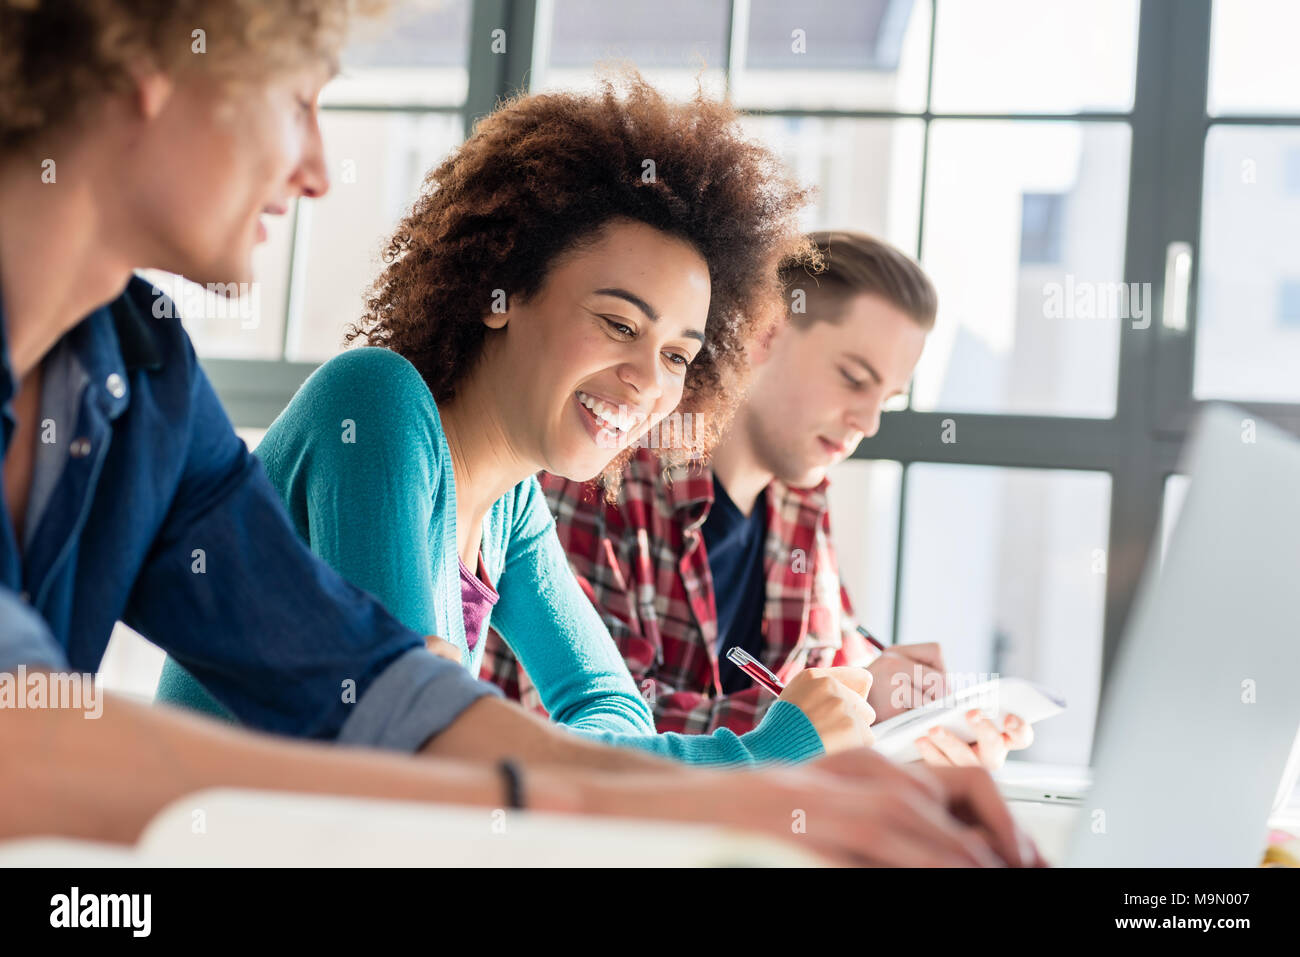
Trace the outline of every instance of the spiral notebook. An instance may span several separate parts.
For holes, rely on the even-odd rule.
[[[907,762],[921,759],[913,742],[937,726],[944,727],[967,743],[974,743],[976,738],[964,715],[973,708],[981,709],[1000,726],[1005,715],[1014,714],[1032,725],[1061,713],[1066,707],[1065,701],[1058,695],[1025,679],[1010,677],[998,677],[957,690],[927,705],[906,711],[873,726],[875,750],[899,762]]]

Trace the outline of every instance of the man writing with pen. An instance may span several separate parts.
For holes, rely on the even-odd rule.
[[[836,678],[851,682],[854,665],[872,673],[867,699],[879,722],[937,696],[944,663],[937,643],[883,647],[856,620],[840,580],[830,536],[826,473],[877,430],[882,406],[906,388],[937,314],[937,293],[920,266],[896,249],[865,234],[838,231],[813,234],[827,267],[813,276],[800,265],[783,269],[788,317],[773,336],[753,347],[754,378],[710,461],[663,471],[653,449],[637,449],[625,470],[616,502],[608,504],[599,488],[546,474],[539,476],[573,570],[608,625],[630,670],[652,705],[659,731],[709,733],[722,726],[742,734],[756,726],[775,697],[728,658],[728,651],[739,648],[786,682],[803,669],[837,667]],[[977,740],[972,746],[940,728],[916,744],[931,764],[1001,766],[1008,751],[1029,746],[1033,730],[1013,715],[999,728],[988,717],[967,715]],[[527,704],[539,708],[537,695],[508,648],[492,634],[481,674]]]

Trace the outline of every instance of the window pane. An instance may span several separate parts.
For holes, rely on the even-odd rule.
[[[1132,108],[1137,44],[1138,0],[1095,0],[1070,4],[1037,0],[982,0],[978,3],[947,0],[938,4],[932,109],[939,112],[1072,112],[1098,110],[1128,111]]]
[[[915,253],[919,215],[923,126],[921,120],[860,120],[807,117],[749,117],[744,120],[746,131],[775,149],[802,184],[816,186],[818,191],[802,219],[804,228],[852,228],[865,230],[892,242],[910,254]]]
[[[918,112],[924,108],[930,25],[929,0],[820,0],[791,4],[784,0],[754,0],[750,10],[743,65],[733,65],[732,89],[738,103],[745,107],[828,109],[893,109]]]
[[[1130,135],[1127,123],[985,122],[938,121],[932,126],[927,186],[923,262],[939,289],[940,313],[919,367],[912,392],[916,409],[1110,417],[1115,409],[1120,323],[1150,321],[1150,284],[1122,284]]]
[[[907,473],[900,625],[902,642],[941,641],[947,668],[964,676],[982,673],[1018,676],[1040,683],[1066,697],[1067,711],[1035,728],[1035,743],[1023,756],[1052,764],[1088,762],[1100,683],[1110,480],[1106,474],[944,465],[912,465]]]
[[[373,23],[360,21],[353,30],[354,40],[342,54],[340,75],[322,92],[323,105],[358,104],[386,105],[407,104],[463,106],[466,98],[469,15],[469,0],[410,0],[390,6],[385,16]]]
[[[1022,193],[1022,204],[1020,256],[1020,264],[1048,264],[1059,263],[1063,256],[1062,248],[1063,212],[1066,198],[1064,193]]]
[[[641,4],[615,4],[602,0],[555,0],[540,4],[531,77],[532,89],[583,89],[593,86],[597,64],[630,62],[663,91],[673,96],[686,96],[695,92],[697,80],[702,74],[706,90],[716,94],[723,90],[728,42],[728,0],[663,0]]]
[[[1300,179],[1293,166],[1300,163],[1300,129],[1272,127],[1212,127],[1206,145],[1194,375],[1195,396],[1293,402],[1300,401],[1300,236]]]
[[[172,299],[199,356],[205,358],[280,359],[285,317],[286,294],[293,214],[282,216],[264,216],[262,220],[267,230],[268,240],[255,246],[252,258],[253,281],[241,297],[229,298],[162,270],[143,270],[140,274]]]
[[[345,327],[362,316],[363,292],[382,269],[381,253],[398,219],[409,209],[427,172],[461,141],[463,130],[461,116],[453,114],[360,113],[336,112],[323,115],[322,126],[333,186],[323,199],[301,202],[300,244],[298,254],[305,262],[294,318],[290,325],[286,352],[289,359],[310,361],[327,359],[341,349]]]
[[[832,468],[828,493],[832,533],[842,582],[848,593],[858,621],[884,642],[889,642],[894,626],[894,597],[899,505],[902,469],[898,462],[849,459]]]
[[[1300,5],[1293,0],[1221,0],[1213,5],[1208,107],[1211,114],[1294,114],[1300,112],[1300,59],[1296,54],[1296,38],[1300,33]]]

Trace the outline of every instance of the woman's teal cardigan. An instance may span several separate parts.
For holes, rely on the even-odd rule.
[[[456,490],[452,462],[435,401],[418,372],[404,357],[383,348],[357,348],[335,357],[313,373],[268,432],[257,450],[299,533],[314,551],[349,581],[376,596],[400,621],[421,634],[440,636],[460,649],[464,665],[477,675],[483,657],[484,635],[469,651],[462,612],[456,526]],[[519,658],[552,719],[584,737],[611,745],[638,748],[694,764],[735,765],[804,760],[823,753],[818,733],[799,708],[777,701],[756,729],[740,736],[724,728],[708,735],[656,734],[651,710],[640,695],[610,634],[570,570],[538,482],[531,476],[495,502],[483,523],[482,561],[500,596],[488,620]],[[187,672],[168,659],[157,698],[218,714],[225,712]]]

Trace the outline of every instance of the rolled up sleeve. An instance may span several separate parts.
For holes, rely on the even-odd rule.
[[[391,663],[372,683],[342,727],[338,739],[343,744],[364,745],[408,752],[416,751],[430,738],[451,725],[470,704],[484,695],[500,696],[500,690],[475,679],[458,663],[430,654],[423,649],[412,649]]]

